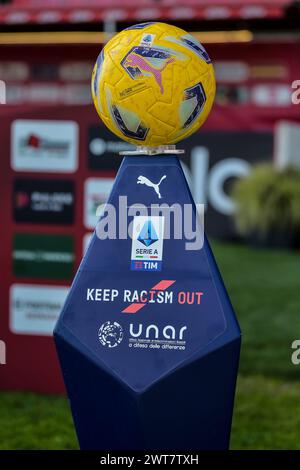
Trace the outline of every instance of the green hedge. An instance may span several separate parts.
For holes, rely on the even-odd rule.
[[[254,167],[250,174],[246,177],[237,181],[233,187],[232,196],[236,205],[235,220],[237,228],[240,234],[244,236],[249,236],[253,232],[261,234],[263,236],[268,234],[277,233],[288,234],[294,238],[298,236],[300,232],[300,171],[290,168],[280,171],[276,169],[271,165],[259,165]]]

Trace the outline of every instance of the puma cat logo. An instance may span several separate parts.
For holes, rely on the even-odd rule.
[[[147,177],[140,175],[137,180],[137,184],[143,184],[149,187],[152,187],[158,196],[159,199],[163,198],[162,197],[160,193],[159,187],[161,183],[166,177],[166,175],[163,175],[158,183],[156,184],[150,181]]]

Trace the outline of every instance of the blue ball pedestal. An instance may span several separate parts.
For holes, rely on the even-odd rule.
[[[166,231],[165,216],[142,219],[138,215],[128,217],[128,223],[140,232],[132,238],[100,239],[95,232],[79,268],[54,331],[56,346],[81,449],[114,450],[157,450],[190,451],[220,449],[228,449],[239,358],[241,336],[239,326],[209,245],[205,238],[201,249],[187,251],[186,244],[189,240],[184,236],[180,238],[174,236],[174,222],[170,216],[170,238],[159,232],[157,222],[164,221]],[[196,208],[177,156],[157,156],[129,156],[124,158],[108,201],[116,209],[117,217],[116,230],[118,234],[120,220],[119,196],[127,196],[127,207],[142,204],[148,208],[154,204],[176,205],[181,209],[192,207],[192,220],[197,223]]]

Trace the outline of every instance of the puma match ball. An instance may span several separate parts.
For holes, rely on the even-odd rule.
[[[151,22],[136,25],[126,29],[116,35],[105,45],[98,58],[93,71],[92,80],[92,94],[95,106],[100,117],[109,129],[122,139],[137,145],[156,146],[176,143],[194,133],[205,121],[211,109],[215,95],[215,79],[213,65],[205,49],[197,39],[180,28],[162,23]]]

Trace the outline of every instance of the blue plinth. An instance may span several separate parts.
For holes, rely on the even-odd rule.
[[[229,447],[230,432],[240,347],[240,330],[210,247],[205,238],[202,249],[186,250],[187,236],[178,237],[179,223],[175,228],[172,214],[168,225],[165,215],[148,216],[135,213],[127,219],[133,230],[133,238],[99,239],[95,232],[80,266],[54,332],[56,345],[81,449],[116,450],[182,450],[225,449]],[[178,159],[174,156],[134,157],[124,157],[108,202],[117,209],[116,234],[119,230],[123,214],[119,213],[119,196],[127,197],[126,206],[135,209],[138,203],[148,208],[155,203],[182,208],[192,207],[192,223],[199,231],[195,206]],[[98,227],[103,226],[107,213],[103,211]],[[167,224],[170,230],[170,238],[166,233]]]

